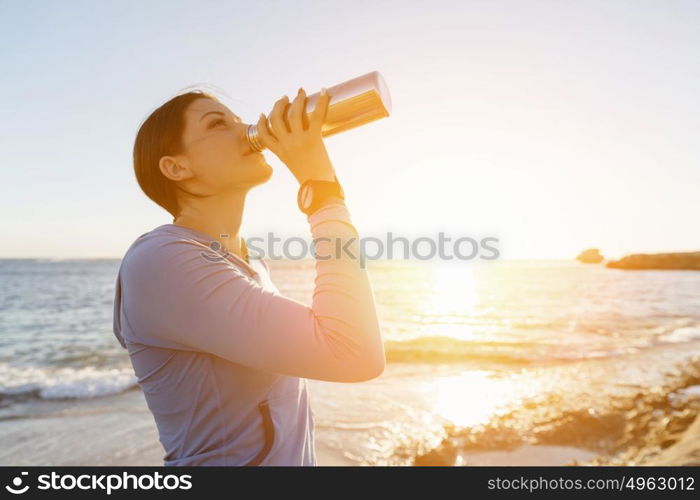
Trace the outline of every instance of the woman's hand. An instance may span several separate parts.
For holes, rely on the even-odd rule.
[[[309,114],[308,121],[305,114],[306,100],[306,92],[301,88],[291,105],[289,119],[285,120],[285,113],[290,99],[285,95],[276,102],[270,114],[269,121],[263,112],[260,116],[257,125],[258,134],[263,145],[277,156],[289,169],[296,178],[300,184],[309,179],[333,181],[335,177],[335,172],[328,155],[321,133],[321,127],[326,116],[330,97],[325,88],[320,93],[313,112]]]

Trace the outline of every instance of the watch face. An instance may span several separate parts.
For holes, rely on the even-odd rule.
[[[311,205],[313,196],[312,193],[312,189],[310,185],[303,186],[300,196],[301,194],[300,201],[301,207],[304,209],[308,209]]]

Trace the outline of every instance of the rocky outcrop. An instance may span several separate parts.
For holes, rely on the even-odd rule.
[[[628,255],[619,260],[609,261],[606,265],[611,268],[626,269],[647,269],[670,270],[700,270],[700,252],[684,252],[680,253],[637,254]]]
[[[597,248],[592,248],[583,251],[577,256],[577,260],[583,263],[599,263],[603,261],[604,257],[602,256]]]

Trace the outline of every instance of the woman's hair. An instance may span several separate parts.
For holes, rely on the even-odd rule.
[[[182,137],[185,125],[185,111],[192,102],[201,98],[207,98],[219,101],[213,94],[200,90],[193,90],[188,92],[175,96],[152,112],[142,124],[136,136],[133,152],[134,171],[140,187],[147,196],[170,213],[174,217],[178,217],[179,211],[175,183],[163,175],[159,167],[159,160],[166,155],[175,155],[182,152]]]

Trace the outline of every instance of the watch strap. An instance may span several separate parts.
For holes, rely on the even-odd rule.
[[[334,176],[334,181],[326,181],[314,179],[306,180],[300,187],[298,193],[297,200],[299,208],[305,214],[309,215],[319,208],[326,199],[336,197],[344,200],[344,193],[342,187],[338,181],[336,176]],[[302,198],[309,194],[311,195],[311,201]]]

